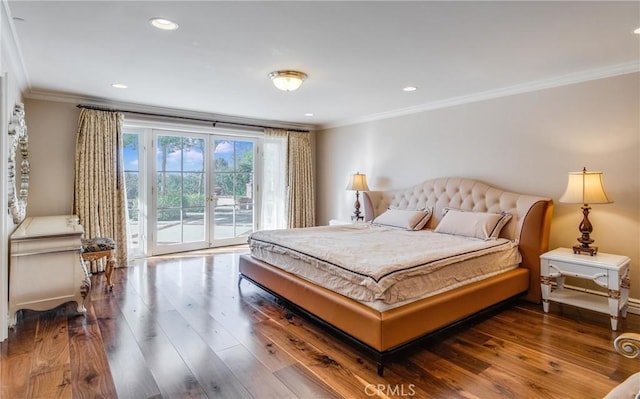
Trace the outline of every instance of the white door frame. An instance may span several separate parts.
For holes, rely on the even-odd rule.
[[[149,161],[146,166],[149,170],[148,176],[152,176],[148,181],[148,186],[150,190],[147,203],[149,217],[147,221],[148,231],[148,249],[151,255],[155,255],[176,252],[180,252],[208,248],[209,246],[209,211],[206,200],[203,206],[205,211],[203,217],[203,236],[201,241],[197,241],[185,243],[168,244],[158,245],[157,212],[157,200],[158,196],[157,179],[158,166],[156,161],[157,141],[158,137],[162,136],[185,137],[203,139],[203,168],[205,188],[204,193],[205,199],[211,195],[207,177],[210,172],[208,162],[209,144],[210,136],[207,134],[175,130],[153,129],[151,135],[152,139],[151,152],[152,156],[149,157]]]

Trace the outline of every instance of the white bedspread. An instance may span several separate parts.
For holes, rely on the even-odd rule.
[[[341,226],[328,226],[299,229],[260,231],[253,233],[249,239],[250,248],[253,256],[324,287],[361,301],[367,302],[380,300],[387,304],[391,304],[429,295],[516,267],[521,260],[516,243],[505,239],[487,241],[452,235],[435,233],[429,230],[409,231],[379,227],[361,223]]]

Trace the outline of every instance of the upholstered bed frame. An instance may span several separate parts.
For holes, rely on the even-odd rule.
[[[239,263],[240,281],[245,278],[329,327],[338,334],[356,344],[376,360],[379,374],[382,375],[385,360],[419,339],[514,297],[523,296],[527,301],[540,302],[539,265],[539,255],[547,251],[553,203],[551,199],[503,191],[476,180],[457,178],[439,178],[429,180],[405,190],[385,191],[372,191],[363,193],[365,220],[369,221],[389,208],[409,209],[432,208],[433,215],[427,227],[434,228],[441,218],[442,210],[447,207],[470,211],[485,212],[511,212],[512,218],[502,231],[501,237],[518,240],[522,261],[520,267],[452,290],[384,311],[378,311],[358,302],[307,281],[249,255],[241,255]]]

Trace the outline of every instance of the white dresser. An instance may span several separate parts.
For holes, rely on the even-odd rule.
[[[76,301],[78,312],[86,312],[85,304],[91,285],[88,273],[81,258],[81,240],[84,228],[68,215],[60,216],[34,217],[26,218],[10,237],[9,305],[10,326],[16,325],[16,311],[23,309],[28,309],[41,311],[51,309],[70,301]]]

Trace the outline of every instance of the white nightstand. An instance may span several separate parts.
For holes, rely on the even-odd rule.
[[[618,316],[626,317],[630,289],[629,269],[630,259],[625,256],[601,253],[592,256],[581,254],[574,254],[572,250],[567,248],[559,248],[541,255],[541,285],[544,311],[549,312],[549,301],[553,301],[604,313],[610,315],[612,330],[617,331]],[[574,277],[593,281],[599,286],[608,290],[608,298],[592,293],[565,288],[564,283],[566,276]],[[556,279],[556,286],[552,291],[551,279]]]
[[[343,220],[336,219],[332,219],[328,222],[330,226],[334,226],[347,225],[355,223],[355,222]]]

